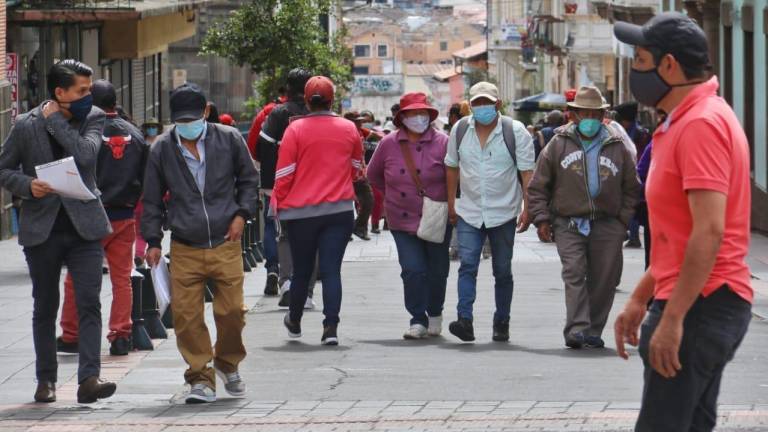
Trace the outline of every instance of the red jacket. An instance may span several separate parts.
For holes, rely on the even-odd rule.
[[[264,106],[262,110],[257,114],[253,121],[248,134],[247,146],[253,158],[258,161],[257,150],[258,140],[263,124],[268,116],[277,105],[285,102],[286,98],[282,96],[277,100],[280,102],[271,102]]]
[[[277,165],[276,178],[270,205],[274,214],[287,209],[303,209],[324,204],[355,200],[352,178],[361,175],[363,166],[360,136],[354,124],[344,118],[328,114],[311,114],[291,122],[284,135],[280,147]]]

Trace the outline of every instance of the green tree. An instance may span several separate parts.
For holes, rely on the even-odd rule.
[[[338,0],[252,0],[232,13],[228,19],[212,25],[203,41],[202,54],[214,54],[232,61],[241,66],[248,65],[261,77],[253,84],[258,96],[256,100],[245,103],[248,108],[263,105],[276,95],[278,89],[285,81],[288,71],[296,67],[304,67],[315,74],[329,76],[336,83],[338,96],[349,90],[352,79],[352,51],[345,45],[346,33],[343,25],[330,42],[320,20],[321,15],[334,15]]]

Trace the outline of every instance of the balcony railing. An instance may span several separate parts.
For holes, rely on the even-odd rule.
[[[27,9],[77,9],[81,10],[86,9],[127,9],[132,8],[135,4],[137,0],[22,0],[16,7]]]

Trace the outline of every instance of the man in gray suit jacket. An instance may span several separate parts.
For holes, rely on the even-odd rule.
[[[85,185],[98,197],[95,179],[96,160],[101,144],[105,113],[92,105],[91,86],[92,68],[75,60],[65,60],[53,65],[48,74],[48,88],[51,99],[18,118],[0,152],[0,185],[22,198],[19,233],[19,243],[23,246],[33,286],[34,309],[33,314],[33,336],[36,355],[36,374],[38,382],[35,402],[52,402],[56,400],[57,362],[55,325],[59,306],[59,284],[62,265],[66,264],[74,282],[80,332],[78,382],[78,403],[89,403],[111,396],[116,390],[116,384],[100,381],[100,349],[102,326],[100,298],[103,252],[100,240],[112,231],[100,199],[84,201],[59,197],[50,185],[36,178],[36,166],[67,157],[73,157]]]

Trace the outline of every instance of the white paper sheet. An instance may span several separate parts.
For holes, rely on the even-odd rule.
[[[83,182],[76,164],[73,157],[68,157],[36,167],[37,178],[49,184],[56,194],[66,198],[82,200],[95,200],[96,196],[87,188]]]
[[[160,315],[162,317],[171,301],[171,297],[170,284],[171,286],[170,275],[167,263],[164,257],[161,257],[159,263],[155,266],[151,268],[151,275]]]

